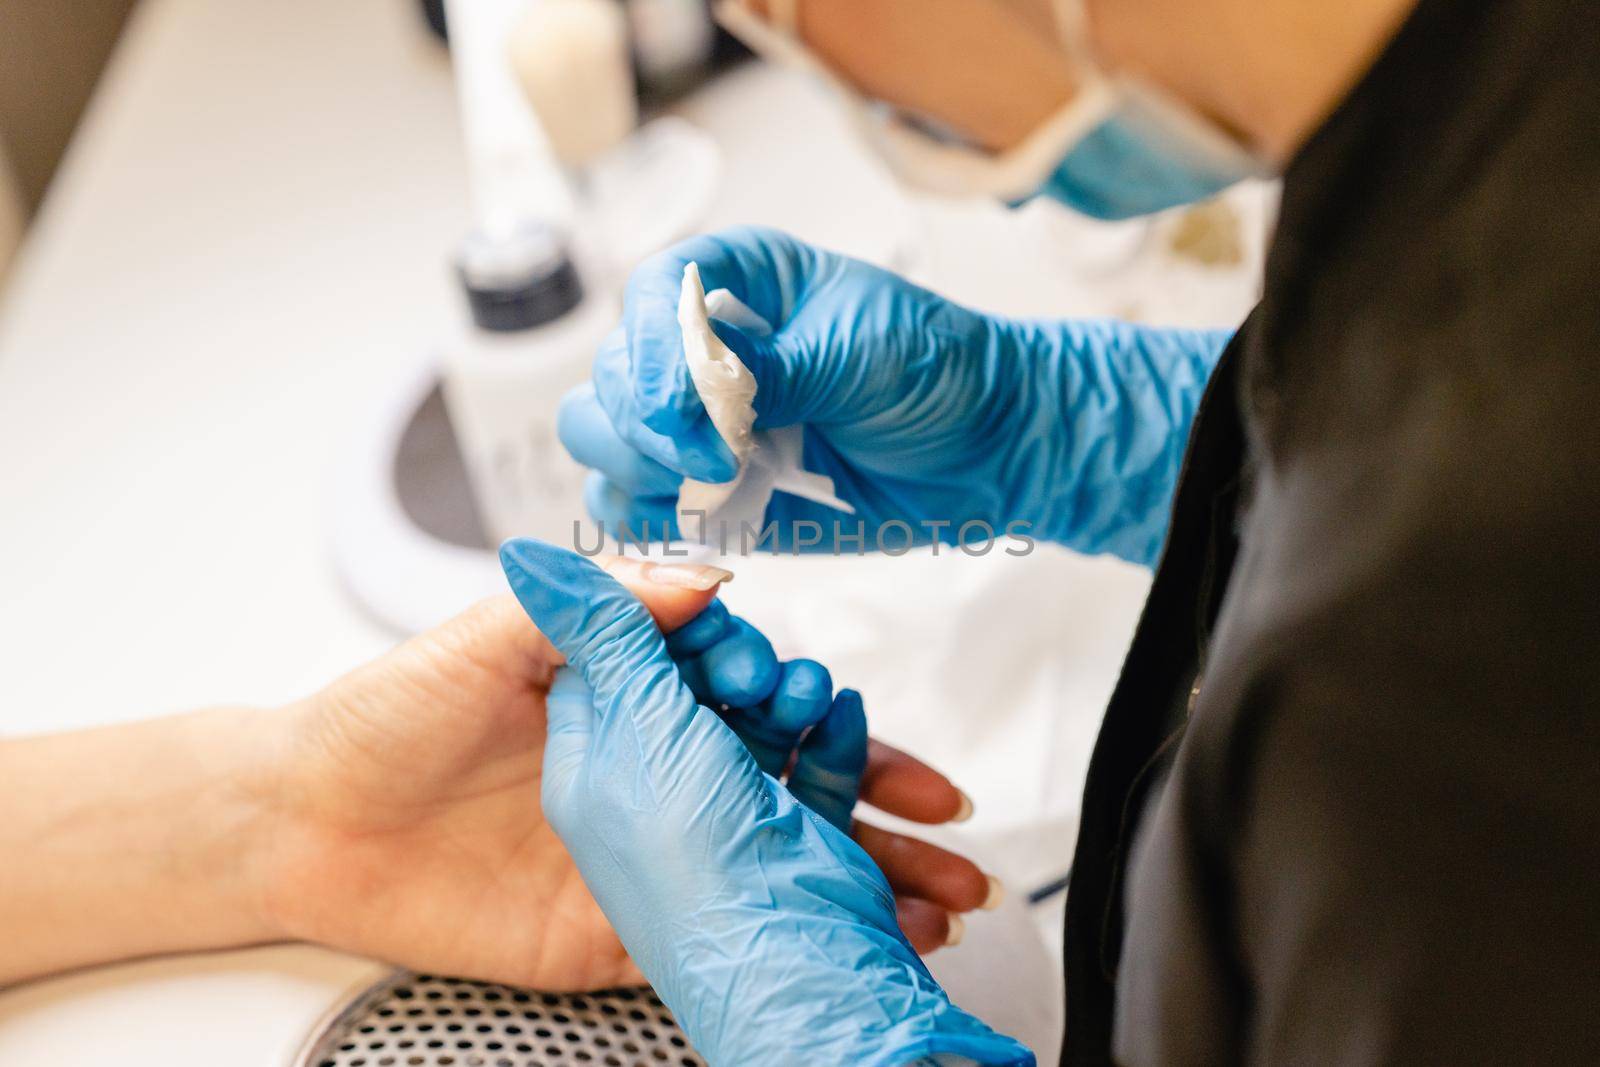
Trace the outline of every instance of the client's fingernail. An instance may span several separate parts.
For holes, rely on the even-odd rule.
[[[999,906],[1005,898],[1006,892],[1003,884],[996,876],[987,875],[988,891],[984,901],[978,906],[982,910],[993,910]]]
[[[958,789],[960,803],[956,813],[952,817],[950,821],[958,823],[964,822],[970,819],[974,812],[974,806],[970,797],[963,791]]]
[[[944,943],[946,947],[952,947],[960,944],[963,939],[965,931],[965,922],[959,914],[951,913],[948,918],[949,922],[947,935]]]
[[[642,569],[642,578],[653,583],[671,587],[700,591],[710,590],[734,579],[733,572],[715,566],[695,564],[669,564],[647,563]]]

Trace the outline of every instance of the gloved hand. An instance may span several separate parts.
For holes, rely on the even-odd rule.
[[[997,906],[1004,893],[1000,883],[966,858],[929,843],[853,818],[858,798],[887,813],[914,822],[937,824],[966,817],[971,802],[941,774],[902,752],[869,737],[860,694],[845,689],[835,697],[830,672],[815,660],[780,661],[766,637],[748,622],[730,614],[721,601],[712,601],[698,616],[665,636],[669,653],[697,701],[716,709],[744,743],[764,772],[783,779],[798,801],[855,839],[883,869],[896,893],[896,910],[901,929],[919,952],[926,954],[959,941],[964,929],[961,913]],[[606,563],[612,576],[660,573],[661,568],[648,562],[614,558]]]
[[[542,795],[544,810],[627,949],[700,1051],[713,1064],[807,1064],[900,1065],[945,1052],[985,1064],[1033,1064],[1031,1053],[950,1004],[895,925],[893,898],[883,876],[856,844],[806,807],[760,767],[733,731],[686,687],[660,633],[639,601],[595,565],[572,553],[531,540],[504,545],[500,557],[520,602],[570,666],[557,674],[549,699],[549,733]]]
[[[769,337],[756,337],[720,322],[714,328],[757,377],[757,429],[805,424],[805,466],[832,478],[839,496],[858,509],[854,517],[779,493],[767,512],[787,547],[797,520],[819,522],[828,535],[817,548],[832,547],[835,520],[848,535],[864,523],[867,546],[897,550],[908,541],[957,543],[964,522],[981,522],[1002,538],[1009,523],[1026,523],[1028,536],[1149,565],[1158,556],[1190,421],[1228,332],[1145,328],[1112,320],[1020,321],[973,312],[870,265],[811,247],[776,231],[745,228],[688,240],[642,264],[629,283],[623,322],[597,355],[592,386],[579,387],[562,402],[561,439],[577,460],[595,469],[587,493],[590,511],[608,524],[671,523],[682,478],[726,482],[736,473],[733,458],[708,420],[685,366],[676,312],[684,266],[697,262],[708,289],[726,288],[776,328]],[[964,540],[984,540],[983,527],[973,526]]]

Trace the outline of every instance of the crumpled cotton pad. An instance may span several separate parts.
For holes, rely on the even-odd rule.
[[[692,380],[711,421],[740,464],[734,480],[722,484],[685,480],[679,493],[679,527],[686,538],[716,543],[740,544],[743,525],[759,531],[773,492],[779,490],[851,514],[854,508],[836,496],[832,478],[807,471],[802,467],[803,427],[796,425],[765,431],[754,431],[757,383],[752,373],[711,328],[712,317],[762,337],[773,332],[769,324],[725,289],[706,295],[697,264],[691,262],[685,268],[678,315],[686,361]]]

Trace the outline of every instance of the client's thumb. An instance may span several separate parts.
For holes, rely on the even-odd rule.
[[[642,729],[671,732],[692,717],[696,705],[668,655],[660,629],[640,599],[599,566],[571,551],[528,538],[507,541],[500,549],[500,560],[516,597],[539,630],[594,692],[595,706],[602,720],[614,715],[628,715]],[[710,600],[711,589],[679,588],[675,594],[662,589],[661,599],[676,598],[674,611],[680,623]],[[684,572],[687,585],[717,585],[727,573],[710,567],[708,573]],[[651,585],[675,586],[658,580],[668,565],[644,563]]]
[[[665,563],[624,556],[610,556],[596,559],[607,572],[638,598],[648,610],[663,633],[671,633],[699,616],[716,597],[722,584],[733,579],[732,572],[714,566],[686,563]]]

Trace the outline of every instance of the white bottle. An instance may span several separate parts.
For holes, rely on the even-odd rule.
[[[559,401],[570,389],[588,380],[597,347],[619,317],[613,301],[587,295],[572,258],[557,235],[545,227],[528,227],[495,241],[476,235],[464,244],[458,264],[474,323],[445,353],[444,394],[482,524],[495,543],[514,537],[533,537],[575,548],[576,524],[588,522],[582,496],[586,472],[560,445],[556,424]],[[594,532],[585,525],[582,543],[592,544]]]

